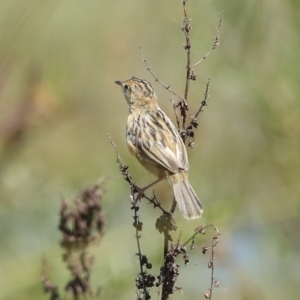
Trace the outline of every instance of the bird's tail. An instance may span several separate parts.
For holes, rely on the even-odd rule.
[[[183,217],[187,219],[193,219],[201,217],[203,211],[203,207],[200,201],[188,180],[187,174],[183,171],[177,173],[170,176],[170,180],[172,184],[175,198],[179,209]]]

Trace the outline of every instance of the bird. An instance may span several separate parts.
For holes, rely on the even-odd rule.
[[[173,189],[175,200],[182,215],[186,219],[193,219],[201,217],[203,211],[203,207],[197,195],[188,180],[189,163],[186,148],[183,141],[173,123],[158,105],[156,93],[150,83],[143,79],[134,77],[124,81],[115,81],[115,83],[121,87],[129,108],[129,115],[127,120],[126,133],[126,140],[130,153],[136,157],[137,159],[146,170],[159,178],[139,191],[138,197],[141,197],[145,190],[164,179],[168,180]]]

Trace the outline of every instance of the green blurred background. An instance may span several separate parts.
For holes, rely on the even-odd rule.
[[[104,204],[107,218],[107,232],[101,244],[93,249],[96,259],[92,280],[93,285],[102,287],[101,299],[133,299],[135,295],[134,279],[138,271],[138,262],[134,256],[136,249],[127,186],[118,171],[114,152],[107,137],[107,132],[111,134],[124,161],[130,165],[130,172],[140,187],[153,179],[130,155],[125,145],[124,129],[128,111],[119,87],[113,81],[127,79],[134,75],[149,80],[157,91],[161,107],[172,117],[173,111],[169,100],[172,96],[154,81],[142,61],[137,46],[141,45],[145,55],[157,76],[179,93],[183,93],[185,70],[184,38],[181,31],[182,7],[180,0],[123,1],[83,0],[5,0],[1,2],[0,19],[0,270],[0,299],[49,299],[43,293],[40,283],[41,261],[44,256],[52,267],[51,277],[62,289],[69,276],[61,262],[61,250],[58,244],[60,237],[57,228],[59,207],[63,198],[72,198],[80,187],[92,184],[104,175],[108,176],[107,193]],[[300,83],[300,35],[299,0],[238,1],[189,0],[188,5],[189,14],[192,21],[192,59],[195,63],[212,45],[220,15],[224,11],[220,45],[207,60],[196,69],[197,81],[192,83],[190,94],[190,112],[195,112],[202,98],[208,76],[212,77],[208,107],[199,118],[195,149],[188,151],[191,165],[190,180],[205,206],[205,214],[201,220],[186,222],[177,214],[178,225],[186,237],[196,225],[210,223],[217,225],[222,235],[216,254],[215,272],[222,285],[214,291],[214,299],[296,299],[300,293],[300,241],[299,237],[300,219]],[[181,267],[181,275],[177,285],[184,287],[183,295],[176,293],[172,299],[201,299],[210,283],[210,273],[207,267],[208,256],[202,256],[200,248],[209,240],[206,236],[200,240],[188,267]],[[154,222],[159,213],[144,202],[140,212],[144,223],[142,246],[152,262],[160,263],[162,239],[154,229]],[[156,187],[157,196],[171,199],[171,190],[165,182]]]

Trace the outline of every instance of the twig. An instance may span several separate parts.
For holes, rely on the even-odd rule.
[[[209,96],[209,90],[210,82],[210,78],[208,78],[208,80],[206,84],[206,87],[203,100],[202,99],[201,104],[195,116],[191,116],[191,120],[188,126],[184,129],[179,132],[184,143],[189,136],[192,139],[188,144],[189,147],[192,148],[194,147],[194,133],[193,128],[197,128],[198,127],[197,118],[200,112],[203,112],[203,109],[206,105],[207,107],[207,100]]]
[[[139,231],[143,230],[142,229],[142,224],[139,220],[139,218],[137,214],[138,209],[134,209],[134,226],[136,231],[136,235],[135,235],[137,243],[138,250],[138,254],[137,254],[139,261],[140,268],[141,282],[141,286],[138,286],[138,282],[139,283],[137,280],[137,287],[138,289],[142,288],[144,295],[145,299],[149,293],[147,290],[146,283],[145,285],[146,274],[143,268],[142,251],[141,253],[140,238]]]
[[[163,280],[162,285],[162,289],[161,300],[167,300],[169,295],[168,290],[167,292],[167,287],[166,280]],[[168,249],[168,235],[169,233],[164,232],[164,240],[163,253],[163,257],[165,258],[167,257]],[[164,265],[162,268],[166,269],[164,271],[164,275],[167,272],[165,264]]]
[[[152,69],[149,65],[143,53],[142,49],[140,45],[138,45],[139,50],[143,61],[146,65],[148,70],[155,80],[157,82],[167,90],[171,93],[177,98],[180,100],[185,100],[182,97],[172,90],[171,91],[170,85],[166,85],[160,81],[158,77],[156,76],[152,70]]]
[[[175,115],[177,127],[179,131],[180,129],[180,123],[178,117],[177,109],[177,105],[175,103],[172,99],[170,99],[171,103],[172,103]]]
[[[207,100],[209,96],[208,92],[209,94],[210,79],[211,81],[210,77],[209,77],[206,84],[206,87],[203,100],[202,99],[201,104],[197,112],[193,118],[191,119],[195,120],[199,114],[199,113],[203,111],[204,106],[207,106]]]
[[[216,242],[214,245],[214,237],[211,242],[211,259],[209,263],[209,268],[211,268],[211,281],[210,292],[209,299],[213,298],[212,297],[213,288],[214,284],[214,248],[216,244]]]
[[[219,33],[220,33],[220,29],[222,24],[222,20],[223,14],[224,12],[222,11],[218,26],[216,30],[216,36],[214,40],[214,42],[210,50],[197,62],[191,66],[190,67],[191,71],[192,70],[203,61],[207,58],[216,47],[219,46],[220,42]]]
[[[220,233],[218,229],[215,225],[211,224],[207,225],[208,226],[198,228],[197,232],[204,234],[206,233],[206,229],[208,228],[212,228],[218,233],[212,238],[211,242],[211,246],[204,246],[202,252],[204,255],[210,248],[211,252],[211,257],[208,263],[208,268],[212,269],[211,270],[211,277],[210,288],[204,293],[205,298],[211,300],[212,297],[213,287],[218,287],[219,285],[219,281],[215,280],[214,273],[214,249],[217,244],[218,244],[219,240]]]
[[[186,74],[186,81],[184,94],[184,98],[187,102],[189,87],[189,82],[191,78],[191,70],[190,65],[191,59],[190,55],[191,49],[190,35],[189,33],[192,28],[191,23],[190,25],[190,20],[188,17],[186,6],[186,4],[187,0],[183,0],[183,7],[184,17],[183,21],[182,30],[184,34],[186,41],[184,48],[186,51],[187,55]],[[185,123],[183,123],[183,127],[185,127]]]

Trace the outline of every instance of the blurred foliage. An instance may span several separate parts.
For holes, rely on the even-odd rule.
[[[178,92],[183,92],[185,71],[185,53],[182,47],[184,40],[181,30],[182,10],[181,1],[147,1],[55,0],[49,1],[27,0],[3,0],[0,12],[0,237],[0,299],[46,299],[39,280],[44,255],[52,267],[51,278],[63,286],[68,271],[61,269],[58,226],[58,212],[62,198],[69,197],[85,184],[93,183],[102,175],[109,175],[108,190],[104,203],[107,217],[107,233],[99,248],[95,248],[96,263],[92,281],[102,287],[101,299],[133,299],[135,295],[134,279],[138,271],[128,188],[119,174],[114,152],[107,137],[108,131],[114,140],[122,157],[130,167],[130,172],[141,186],[153,179],[137,163],[126,148],[124,135],[127,109],[124,99],[114,81],[126,79],[134,75],[152,81],[159,97],[161,106],[171,117],[173,113],[169,100],[172,96],[154,81],[140,58],[137,43],[141,46],[156,75]],[[189,151],[191,169],[190,180],[206,207],[203,220],[187,222],[177,217],[180,228],[191,232],[197,224],[213,223],[218,226],[222,234],[216,255],[216,274],[222,285],[214,291],[214,299],[270,299],[295,298],[300,294],[299,241],[300,213],[300,84],[299,31],[300,25],[298,1],[269,0],[263,1],[222,1],[190,0],[187,5],[192,22],[192,58],[195,63],[212,45],[220,13],[224,11],[220,47],[196,69],[197,80],[192,86],[189,100],[191,113],[196,110],[203,96],[207,76],[212,78],[208,106],[199,118],[195,149]],[[209,272],[206,268],[206,259],[200,252],[190,258],[190,267],[183,267],[179,285],[185,287],[183,297],[178,293],[173,299],[193,298],[203,294],[209,285]],[[141,213],[144,220],[143,245],[154,261],[161,262],[161,240],[154,228],[156,215],[147,204],[143,204]],[[156,187],[157,196],[162,197],[168,187],[165,182]]]

